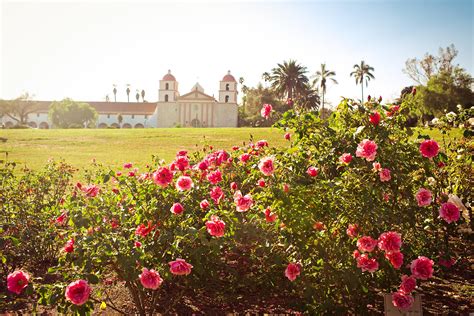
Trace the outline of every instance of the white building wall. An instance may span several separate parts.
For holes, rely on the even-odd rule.
[[[214,127],[237,127],[238,123],[238,105],[234,103],[216,103],[214,107]]]

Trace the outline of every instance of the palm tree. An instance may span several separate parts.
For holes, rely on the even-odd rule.
[[[135,95],[137,102],[139,102],[140,94],[139,95],[139,91],[140,90],[136,89],[136,95]]]
[[[326,64],[324,63],[322,64],[321,65],[321,69],[316,72],[314,82],[313,80],[313,85],[317,86],[321,89],[322,95],[322,107],[321,114],[324,110],[324,105],[325,105],[324,100],[325,92],[326,94],[327,82],[330,79],[333,83],[338,84],[338,83],[334,78],[330,78],[336,75],[336,73],[327,69],[326,68]]]
[[[371,71],[374,71],[374,68],[367,64],[362,60],[360,64],[361,65],[356,64],[353,66],[354,70],[354,71],[350,73],[350,77],[354,76],[356,81],[356,84],[361,84],[362,92],[362,97],[361,101],[362,105],[364,103],[363,92],[363,88],[364,78],[366,86],[368,86],[368,81],[375,78]]]
[[[126,88],[127,98],[128,102],[129,102],[130,88],[130,84],[127,84],[127,90]]]
[[[113,84],[113,88],[114,98],[115,103],[116,101],[117,87],[116,89],[117,85],[115,84]]]
[[[278,67],[272,69],[271,74],[269,80],[271,84],[272,89],[282,98],[286,93],[288,99],[300,96],[305,90],[305,86],[309,81],[308,77],[306,76],[307,68],[299,64],[294,60],[290,60],[288,61],[284,61],[283,64],[278,64]]]
[[[308,83],[304,85],[304,89],[301,93],[299,100],[299,105],[303,108],[307,109],[311,111],[316,111],[321,103],[318,88],[314,89],[314,86],[313,86]]]
[[[145,96],[145,90],[142,90],[141,93],[142,101],[145,102],[144,98]]]

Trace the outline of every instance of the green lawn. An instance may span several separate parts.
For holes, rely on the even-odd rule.
[[[63,159],[77,168],[88,166],[93,158],[98,162],[113,167],[119,167],[125,162],[131,162],[139,166],[143,166],[151,161],[151,156],[155,155],[169,162],[173,159],[178,150],[196,151],[202,148],[205,144],[213,145],[215,149],[225,149],[230,150],[233,145],[240,145],[244,142],[248,143],[252,134],[255,140],[266,139],[271,145],[280,146],[285,142],[282,131],[270,128],[207,128],[203,129],[189,128],[171,128],[167,129],[67,129],[38,130],[34,129],[22,130],[16,129],[0,130],[0,138],[7,138],[7,143],[0,142],[0,159],[4,159],[7,151],[9,161],[14,161],[33,169],[41,168],[51,156],[56,159]]]
[[[184,149],[190,151],[200,150],[204,144],[212,145],[217,149],[225,149],[230,150],[232,146],[241,144],[249,141],[251,134],[255,140],[266,139],[273,146],[282,146],[285,142],[282,130],[267,128],[208,128],[204,129],[182,128],[172,128],[168,129],[116,129],[38,130],[34,129],[22,130],[15,129],[7,130],[0,130],[0,138],[7,138],[7,143],[0,142],[0,160],[4,159],[8,151],[8,161],[14,161],[33,169],[37,169],[43,166],[49,158],[62,159],[80,169],[88,165],[94,157],[97,162],[113,167],[119,167],[125,162],[131,162],[138,166],[143,166],[151,161],[151,156],[155,155],[169,162],[174,158],[176,151]],[[436,139],[440,140],[441,134],[437,131],[424,130],[425,133]],[[452,130],[451,135],[455,137],[460,137],[460,130]]]

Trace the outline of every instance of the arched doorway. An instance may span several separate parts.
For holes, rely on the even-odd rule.
[[[122,126],[122,128],[126,128],[127,129],[132,128],[131,124],[128,123],[124,123]]]
[[[39,128],[42,129],[49,129],[49,124],[46,122],[42,122],[39,124]]]
[[[98,129],[99,128],[103,129],[108,127],[109,126],[105,123],[101,123],[98,125]]]
[[[138,123],[133,127],[136,128],[144,128],[144,125],[140,123]]]
[[[119,128],[120,127],[118,123],[113,123],[112,122],[111,127],[115,128]]]
[[[37,128],[37,124],[34,122],[29,122],[28,125],[29,126],[33,128]]]
[[[5,128],[11,128],[15,125],[10,121],[7,121],[5,124]]]
[[[191,126],[194,127],[201,127],[201,122],[196,118],[191,121]]]

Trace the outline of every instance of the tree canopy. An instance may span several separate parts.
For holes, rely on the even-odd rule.
[[[37,109],[37,102],[33,100],[33,96],[26,92],[17,98],[13,100],[0,100],[0,116],[7,116],[16,121],[20,125],[26,125],[28,122],[28,115],[36,111]]]
[[[79,128],[94,125],[96,121],[98,116],[96,110],[87,103],[76,102],[68,98],[61,101],[52,102],[49,108],[49,117],[51,121],[55,127],[66,128]]]

